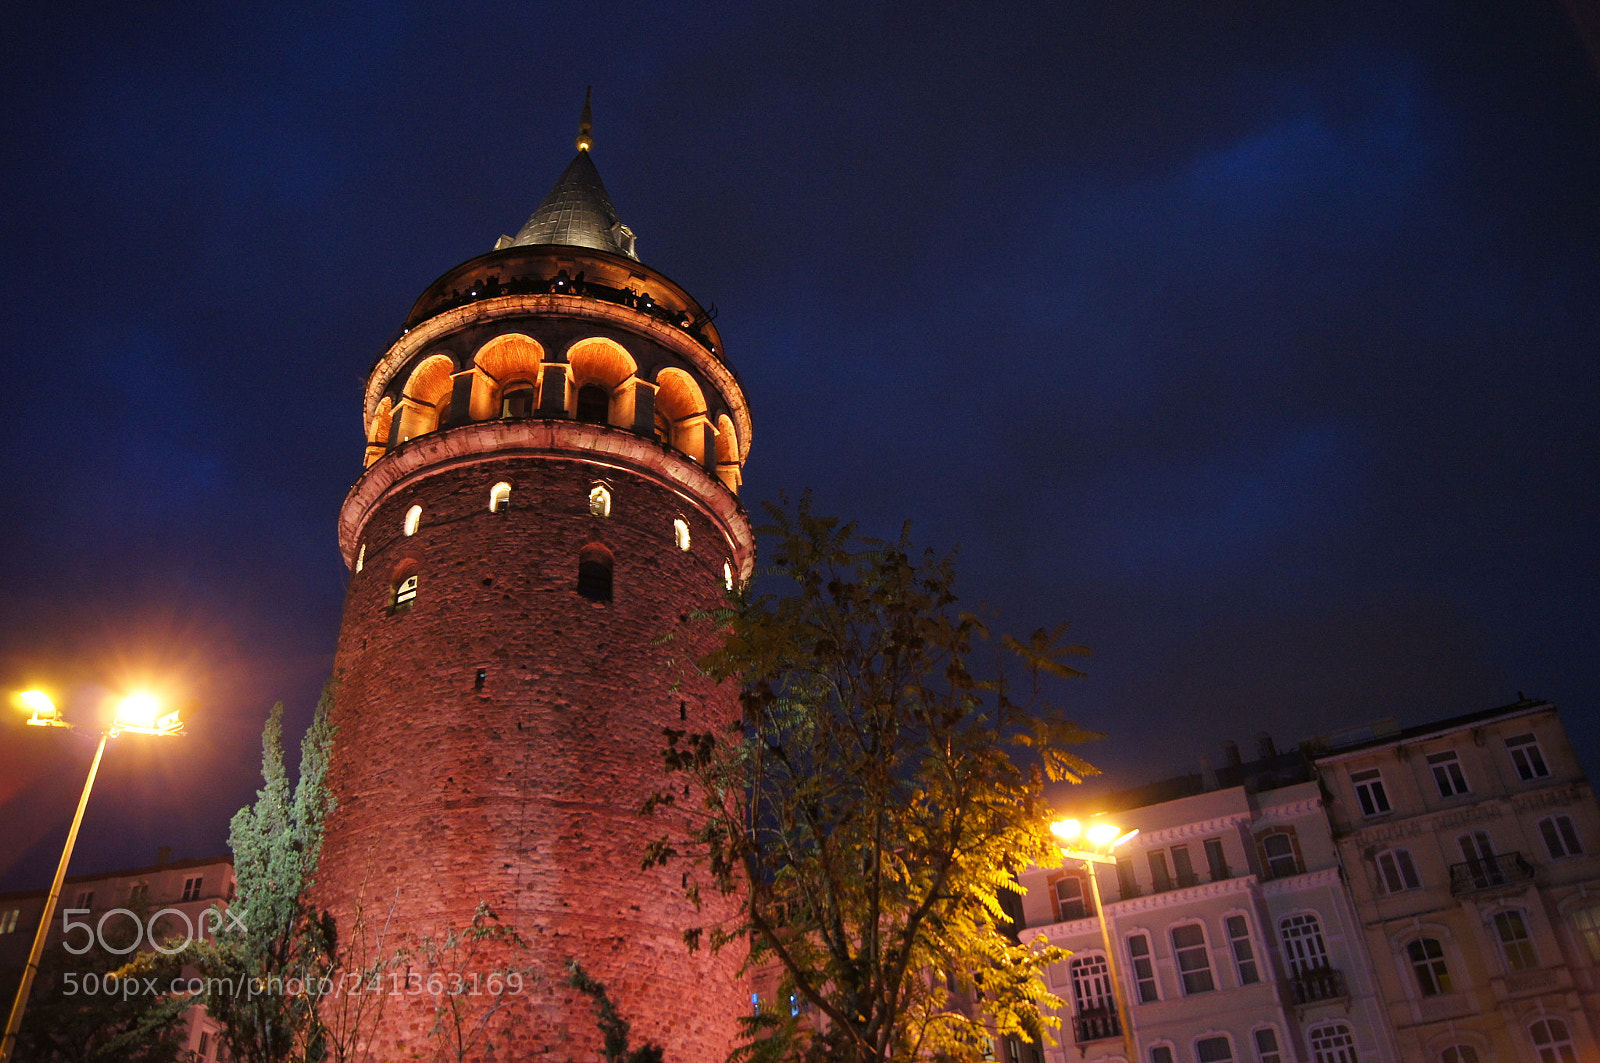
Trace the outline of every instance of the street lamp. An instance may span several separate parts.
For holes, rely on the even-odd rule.
[[[111,728],[102,731],[47,899],[0,1046],[0,1063],[9,1063],[67,868],[86,807],[107,742],[112,737],[124,732],[174,737],[184,731],[177,711],[162,715],[157,701],[147,694],[135,694],[122,699]],[[32,714],[27,725],[72,728],[46,693],[29,689],[16,695],[18,705]]]
[[[1119,826],[1102,821],[1086,826],[1076,819],[1065,819],[1053,823],[1051,829],[1061,841],[1063,857],[1084,861],[1107,960],[1108,975],[1123,1039],[1125,1053],[1130,1063],[1137,1063],[1137,1053],[1130,1019],[1123,993],[1109,925],[1101,898],[1095,864],[1116,864],[1114,851],[1139,834],[1138,828],[1124,832]]]

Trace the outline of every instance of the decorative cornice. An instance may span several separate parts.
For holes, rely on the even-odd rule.
[[[1322,887],[1341,887],[1340,871],[1337,865],[1293,876],[1274,879],[1262,884],[1261,892],[1263,896],[1269,897]]]
[[[1363,846],[1378,845],[1426,834],[1435,834],[1487,823],[1519,813],[1535,813],[1554,808],[1569,807],[1584,802],[1589,790],[1587,783],[1570,783],[1543,788],[1532,792],[1490,797],[1454,808],[1361,826],[1345,834],[1344,839]]]
[[[755,548],[752,528],[736,497],[715,476],[679,452],[628,431],[603,425],[559,420],[494,420],[469,424],[420,436],[392,450],[368,468],[349,492],[340,510],[339,542],[347,567],[352,566],[363,527],[376,507],[391,491],[441,472],[512,457],[548,457],[591,464],[600,469],[619,469],[659,483],[709,515],[720,526],[743,581],[753,574]]]
[[[1131,898],[1105,904],[1108,915],[1119,917],[1123,915],[1181,906],[1201,901],[1250,891],[1259,882],[1254,874]]]
[[[1265,807],[1255,821],[1261,825],[1270,825],[1294,821],[1314,816],[1324,807],[1321,795],[1314,795],[1297,801]]]
[[[1140,848],[1158,848],[1180,840],[1214,835],[1250,821],[1251,816],[1248,810],[1204,820],[1191,822],[1147,832],[1141,831],[1138,840]]]
[[[368,378],[364,403],[364,424],[367,437],[383,393],[402,365],[427,346],[463,328],[509,319],[534,317],[589,320],[610,324],[657,342],[695,366],[709,379],[732,409],[742,463],[749,454],[752,438],[751,420],[742,387],[728,367],[681,330],[634,309],[565,294],[520,294],[482,300],[432,316],[403,334],[378,361]]]

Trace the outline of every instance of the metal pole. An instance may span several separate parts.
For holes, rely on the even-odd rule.
[[[51,887],[32,946],[28,961],[12,1007],[3,1040],[0,1044],[0,1063],[10,1063],[14,1050],[17,1036],[60,892],[87,804],[110,733],[102,732]]]
[[[1123,994],[1114,945],[1111,937],[1109,924],[1101,899],[1095,862],[1087,859],[1083,861],[1090,880],[1093,901],[1097,914],[1103,943],[1106,953],[1107,963],[1113,998],[1116,1008],[1128,1063],[1139,1063],[1131,1021]]]

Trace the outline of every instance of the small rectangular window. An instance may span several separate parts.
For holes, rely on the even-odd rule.
[[[1202,927],[1196,923],[1174,928],[1171,932],[1172,942],[1185,995],[1191,995],[1215,990],[1215,984],[1209,965],[1209,954]]]
[[[1140,1003],[1150,1003],[1159,1000],[1158,989],[1148,935],[1142,934],[1133,934],[1128,937],[1128,948],[1137,991]]]
[[[1420,881],[1415,869],[1411,855],[1407,850],[1397,849],[1381,853],[1377,859],[1379,875],[1386,892],[1395,893],[1420,888]]]
[[[93,907],[94,891],[91,890],[87,891],[80,891],[77,895],[75,907],[81,909],[89,909]]]
[[[1544,842],[1551,858],[1556,859],[1583,853],[1573,822],[1569,816],[1557,815],[1541,820],[1538,825]]]
[[[1230,870],[1227,863],[1222,840],[1217,838],[1205,839],[1204,846],[1211,881],[1216,882],[1231,878]]]
[[[1186,845],[1174,845],[1171,850],[1173,865],[1176,880],[1178,887],[1188,887],[1198,884],[1198,880],[1194,872],[1189,851]]]
[[[1131,856],[1117,856],[1116,861],[1116,868],[1119,890],[1121,899],[1128,899],[1140,896],[1133,862]]]
[[[1196,1058],[1199,1063],[1232,1063],[1233,1057],[1230,1040],[1225,1036],[1203,1038],[1196,1043]]]
[[[1370,817],[1389,813],[1391,810],[1379,769],[1370,769],[1350,774],[1364,816]]]
[[[1261,850],[1266,864],[1267,878],[1274,879],[1291,877],[1302,873],[1295,847],[1294,837],[1286,830],[1276,830],[1263,835],[1260,840]]]
[[[1530,781],[1534,779],[1548,777],[1550,773],[1538,742],[1532,733],[1506,739],[1506,745],[1519,777],[1522,781]]]
[[[1494,921],[1497,935],[1508,966],[1513,972],[1536,969],[1538,962],[1529,931],[1521,912],[1516,910],[1508,910],[1495,914]]]
[[[1447,798],[1468,793],[1468,787],[1461,764],[1457,755],[1453,750],[1429,755],[1427,759],[1441,797]]]
[[[1282,1057],[1276,1032],[1273,1028],[1262,1028],[1254,1031],[1253,1036],[1257,1058],[1257,1063],[1282,1063]]]
[[[1059,921],[1072,921],[1086,918],[1091,915],[1086,897],[1086,883],[1079,875],[1069,874],[1055,882],[1055,891]]]
[[[1171,1047],[1162,1045],[1151,1047],[1150,1054],[1150,1063],[1174,1063],[1174,1055]]]
[[[183,901],[188,901],[197,900],[201,897],[202,877],[192,877],[185,880],[182,898]]]
[[[1246,920],[1243,916],[1233,915],[1226,918],[1225,923],[1231,944],[1240,986],[1259,983],[1260,979]]]
[[[1157,892],[1163,892],[1171,890],[1173,886],[1165,851],[1150,851],[1148,857],[1153,883],[1153,889]]]

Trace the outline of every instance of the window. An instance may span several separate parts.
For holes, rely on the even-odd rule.
[[[1506,739],[1506,746],[1520,779],[1524,781],[1547,777],[1550,773],[1542,754],[1542,750],[1533,734],[1530,733]]]
[[[1355,787],[1356,795],[1364,816],[1370,817],[1388,813],[1391,809],[1382,780],[1380,772],[1377,768],[1351,773],[1351,779]]]
[[[1225,1036],[1206,1037],[1196,1041],[1195,1046],[1197,1063],[1233,1063],[1233,1057],[1231,1041]]]
[[[202,886],[202,877],[192,877],[185,880],[181,901],[191,901],[200,899]]]
[[[594,384],[586,384],[580,388],[577,397],[576,418],[579,422],[590,423],[607,423],[611,396],[604,387]]]
[[[690,550],[690,531],[687,523],[683,518],[678,518],[673,521],[674,541],[679,550],[686,552]]]
[[[1260,840],[1263,857],[1268,877],[1274,879],[1293,876],[1299,874],[1301,870],[1298,858],[1296,854],[1293,836],[1288,831],[1275,831],[1263,835]]]
[[[1214,838],[1205,840],[1204,847],[1211,881],[1215,882],[1231,878],[1230,870],[1227,863],[1222,840]]]
[[[1230,940],[1240,986],[1258,983],[1260,978],[1250,938],[1247,921],[1243,915],[1233,915],[1226,917],[1224,923]]]
[[[1171,929],[1171,936],[1181,981],[1185,996],[1215,990],[1215,985],[1209,965],[1209,954],[1202,925],[1189,924]]]
[[[415,535],[418,529],[422,513],[422,507],[414,504],[407,512],[403,524],[403,534],[408,537]]]
[[[1539,965],[1530,934],[1521,910],[1506,910],[1495,914],[1493,920],[1496,936],[1508,967],[1512,971],[1533,970]]]
[[[1069,874],[1054,882],[1054,891],[1058,921],[1069,921],[1087,918],[1091,914],[1090,907],[1086,897],[1086,883],[1080,875]]]
[[[210,1041],[209,1033],[201,1031],[195,1052],[200,1059],[204,1059],[209,1055]]]
[[[1551,858],[1557,859],[1567,856],[1578,855],[1583,852],[1571,818],[1564,815],[1555,815],[1540,821],[1538,825],[1545,845]]]
[[[1420,882],[1410,852],[1404,849],[1387,850],[1379,854],[1376,861],[1380,880],[1385,891],[1390,894],[1420,888]]]
[[[1282,1063],[1282,1056],[1276,1030],[1272,1028],[1261,1028],[1253,1031],[1253,1039],[1257,1059],[1257,1063]]]
[[[1480,1058],[1476,1050],[1473,1046],[1465,1044],[1456,1044],[1446,1048],[1441,1055],[1440,1059],[1441,1063],[1480,1063]]]
[[[1309,1030],[1308,1036],[1315,1063],[1358,1063],[1353,1036],[1350,1028],[1345,1022],[1331,1022]]]
[[[364,567],[364,562],[366,545],[363,541],[359,546],[355,566],[356,573],[360,573]]]
[[[1193,869],[1189,851],[1186,845],[1174,845],[1171,850],[1174,870],[1177,883],[1181,888],[1196,885],[1198,881]]]
[[[535,392],[532,386],[525,382],[515,382],[507,387],[502,396],[502,417],[524,419],[533,417],[535,408]]]
[[[417,575],[413,574],[404,578],[395,587],[392,605],[392,612],[401,612],[409,609],[417,598],[419,581]]]
[[[1290,970],[1291,977],[1304,975],[1330,966],[1319,920],[1313,913],[1302,913],[1284,918],[1280,921],[1279,928]]]
[[[591,601],[606,602],[613,600],[613,563],[611,554],[602,546],[589,546],[580,553],[576,588],[579,595]]]
[[[1127,942],[1136,989],[1140,1003],[1150,1003],[1159,1000],[1158,989],[1149,937],[1143,933],[1130,934]]]
[[[731,592],[735,591],[735,580],[733,570],[729,561],[725,561],[723,568],[723,577],[724,587],[726,591]]]
[[[610,490],[604,484],[596,483],[592,487],[589,493],[589,511],[591,515],[599,517],[609,517],[611,513],[612,497]]]
[[[149,887],[148,883],[138,883],[130,888],[129,901],[130,906],[137,907],[148,903],[149,893]]]
[[[1583,943],[1592,961],[1600,965],[1600,905],[1588,905],[1574,910],[1572,917],[1572,923],[1578,937]]]
[[[1173,886],[1165,851],[1156,850],[1147,854],[1153,882],[1153,888],[1157,893],[1171,890]]]
[[[1566,1025],[1563,1020],[1555,1018],[1545,1018],[1534,1022],[1529,1028],[1529,1033],[1538,1053],[1539,1063],[1577,1063],[1577,1056]]]
[[[1169,1046],[1159,1045],[1151,1048],[1150,1053],[1150,1063],[1174,1063],[1174,1056],[1173,1049]]]
[[[1126,855],[1118,855],[1116,859],[1116,868],[1120,899],[1127,899],[1140,896],[1137,883],[1136,874],[1131,857]]]
[[[81,909],[90,909],[93,905],[94,891],[91,890],[87,891],[80,891],[77,895],[75,907]]]
[[[1468,786],[1457,754],[1453,750],[1428,755],[1427,762],[1430,767],[1441,797],[1447,798],[1468,793]]]
[[[1115,1002],[1106,958],[1102,953],[1073,958],[1070,967],[1074,1003],[1078,1012],[1105,1010],[1114,1010]]]
[[[1440,942],[1432,938],[1422,938],[1411,942],[1406,949],[1408,957],[1415,973],[1422,996],[1429,997],[1451,992],[1451,983]]]
[[[1464,860],[1475,867],[1494,863],[1494,853],[1492,841],[1487,833],[1482,831],[1475,831],[1458,837],[1458,843]]]
[[[13,909],[8,912],[0,912],[0,934],[9,934],[15,931],[20,915],[20,909]]]
[[[508,510],[511,491],[511,485],[507,482],[501,482],[495,484],[490,490],[488,508],[491,513],[500,513]]]

